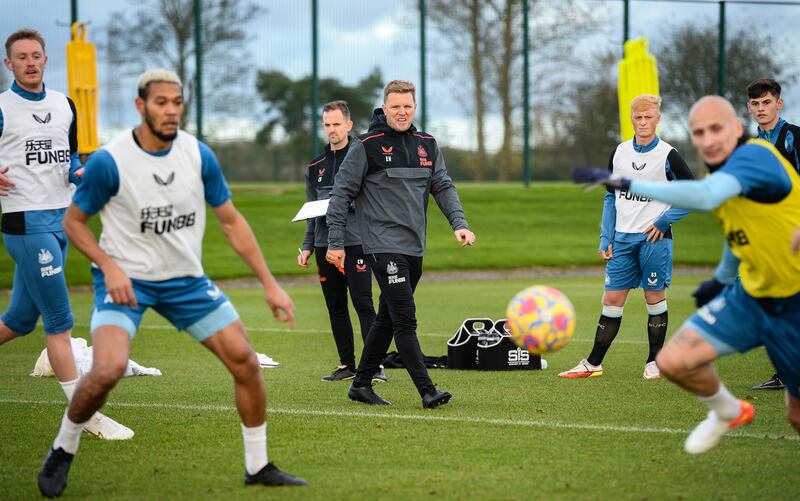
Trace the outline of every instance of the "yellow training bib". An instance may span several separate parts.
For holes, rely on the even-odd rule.
[[[791,183],[791,192],[779,202],[769,203],[759,202],[740,196],[729,199],[714,211],[715,216],[719,218],[732,253],[740,259],[739,272],[743,288],[752,296],[758,298],[764,297],[785,298],[800,292],[800,255],[793,254],[790,249],[790,241],[794,232],[800,225],[800,178],[791,165],[769,142],[758,139],[750,139],[747,144],[754,144],[767,149],[780,163],[789,176]]]

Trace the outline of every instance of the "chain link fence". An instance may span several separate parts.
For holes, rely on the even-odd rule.
[[[310,103],[316,85],[318,109],[327,100],[349,96],[358,103],[355,135],[366,130],[371,107],[380,106],[382,84],[391,79],[406,79],[421,84],[421,66],[425,61],[425,127],[442,145],[451,175],[458,180],[519,181],[523,178],[524,110],[522,1],[371,0],[281,2],[277,0],[200,0],[203,31],[202,119],[204,139],[214,147],[230,181],[301,181],[305,164],[324,140]],[[720,26],[720,1],[632,1],[628,3],[628,38],[645,36],[659,64],[659,77],[664,106],[660,135],[679,148],[695,167],[700,168],[688,139],[686,118],[690,102],[702,94],[719,91],[718,40],[722,28],[725,38],[725,94],[731,98],[751,132],[756,129],[746,110],[744,85],[757,77],[774,76],[784,84],[784,119],[800,123],[800,87],[796,46],[800,46],[800,2],[724,2],[725,24]],[[622,55],[626,3],[621,0],[528,0],[530,77],[531,165],[533,180],[565,179],[574,165],[605,165],[612,147],[618,142],[619,118],[616,109],[616,63]],[[136,74],[151,66],[164,66],[183,71],[190,108],[184,124],[188,131],[197,131],[193,0],[86,1],[75,1],[78,20],[89,22],[89,39],[98,45],[100,143],[140,121],[134,107]],[[66,90],[65,46],[69,39],[70,2],[12,0],[0,20],[4,36],[24,26],[40,30],[47,41],[46,85]],[[314,6],[317,24],[317,80],[313,78],[315,54],[312,33]],[[425,47],[420,38],[421,6],[425,8]],[[4,71],[0,84],[7,89],[12,75]],[[420,126],[421,109],[415,121]]]

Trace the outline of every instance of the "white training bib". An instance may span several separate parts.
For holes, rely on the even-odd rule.
[[[657,145],[650,151],[642,153],[635,151],[632,139],[622,143],[617,147],[613,160],[613,174],[633,180],[644,180],[656,182],[667,182],[666,171],[667,156],[673,148],[670,144],[660,139]],[[669,209],[670,205],[649,198],[634,194],[626,190],[615,189],[616,220],[615,231],[625,233],[640,233],[653,223]]]
[[[68,178],[70,163],[69,129],[75,117],[64,94],[47,88],[44,99],[37,101],[27,100],[10,89],[0,94],[0,108],[3,118],[2,134],[0,138],[0,167],[10,167],[6,175],[16,186],[8,195],[0,198],[3,213],[65,208],[70,204],[72,194]]]
[[[119,175],[119,190],[100,211],[103,228],[99,243],[101,248],[114,259],[131,278],[153,281],[158,281],[187,276],[197,277],[203,275],[201,260],[206,214],[202,166],[198,140],[189,134],[180,130],[168,153],[163,156],[154,156],[142,150],[135,142],[130,130],[117,137],[105,147],[115,161]]]

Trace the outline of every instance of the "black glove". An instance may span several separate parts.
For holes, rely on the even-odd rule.
[[[720,282],[715,278],[702,282],[694,292],[692,295],[695,299],[695,303],[698,308],[702,307],[709,302],[721,292],[725,288],[725,284]]]
[[[585,183],[585,190],[590,189],[602,183],[612,189],[629,189],[631,181],[629,179],[621,177],[612,177],[611,172],[607,169],[588,167],[576,167],[572,173],[572,178],[575,183]]]

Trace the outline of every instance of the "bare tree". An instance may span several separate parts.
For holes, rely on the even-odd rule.
[[[528,50],[533,61],[532,80],[538,89],[548,89],[563,95],[563,74],[568,71],[575,42],[579,39],[597,32],[602,25],[600,18],[604,15],[584,2],[573,0],[550,2],[536,0],[531,2],[529,14],[530,37]],[[491,44],[494,48],[489,54],[492,71],[492,95],[499,101],[503,128],[503,140],[498,156],[499,179],[506,180],[521,167],[514,163],[513,149],[515,140],[520,138],[522,114],[514,110],[523,111],[522,73],[523,45],[523,16],[521,2],[512,0],[492,0],[488,3],[499,20],[498,29],[493,31],[495,40]],[[552,101],[546,97],[544,113],[553,113]],[[542,93],[533,93],[532,105],[541,109],[542,105],[536,99]],[[557,120],[561,117],[551,117],[549,121]]]
[[[702,25],[694,24],[671,27],[668,36],[653,49],[658,62],[660,85],[665,111],[679,117],[680,123],[686,124],[686,114],[693,103],[703,95],[718,94],[718,30],[716,24],[710,23]],[[764,77],[775,77],[785,83],[794,82],[796,67],[786,67],[788,59],[780,57],[773,49],[777,44],[773,37],[750,29],[739,28],[730,31],[727,39],[725,72],[726,90],[725,95],[735,106],[737,111],[747,124],[749,117],[745,106],[747,85],[753,80]]]
[[[134,74],[156,64],[174,70],[184,83],[186,107],[180,121],[183,128],[194,103],[195,89],[194,4],[193,0],[131,0],[133,12],[117,12],[111,17],[115,20],[107,28],[109,40],[113,40],[118,63]],[[265,11],[250,0],[201,0],[202,24],[202,45],[205,81],[215,91],[206,95],[209,99],[209,106],[213,109],[226,109],[245,103],[241,97],[252,87],[246,83],[251,69],[243,62],[248,59],[241,56],[247,36],[244,27]],[[241,85],[232,85],[231,75],[236,75],[236,81]],[[229,56],[234,52],[241,55],[235,58]]]
[[[496,173],[501,180],[507,180],[518,168],[513,151],[515,141],[519,141],[522,116],[522,92],[523,24],[521,3],[517,0],[434,0],[431,4],[431,18],[448,40],[451,49],[447,58],[469,64],[448,64],[446,68],[448,76],[459,82],[464,81],[465,75],[452,69],[457,67],[468,68],[468,78],[471,83],[470,111],[475,113],[477,149],[473,171],[476,179],[483,179],[490,173],[484,164],[488,159],[485,144],[485,125],[488,113],[499,112],[502,123],[502,143],[496,157]],[[602,24],[598,22],[598,11],[577,0],[551,2],[531,1],[531,55],[535,61],[533,79],[539,88],[559,85],[553,74],[562,74],[576,38],[594,33]],[[470,47],[467,58],[463,47]]]
[[[446,34],[450,52],[460,64],[452,64],[447,67],[448,74],[463,83],[464,75],[451,72],[454,67],[469,67],[468,77],[472,87],[471,108],[475,114],[477,151],[472,165],[473,175],[476,180],[484,180],[487,174],[487,156],[485,140],[485,121],[487,108],[484,76],[488,65],[485,33],[489,31],[481,1],[477,0],[432,0],[429,10],[432,21]],[[465,46],[470,48],[466,54],[460,49]]]

